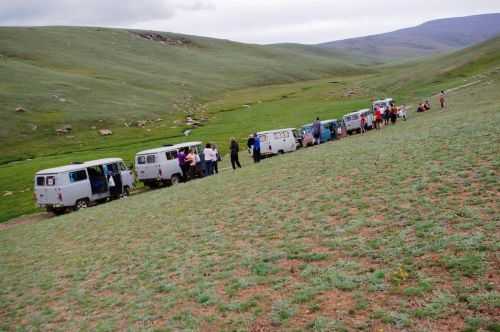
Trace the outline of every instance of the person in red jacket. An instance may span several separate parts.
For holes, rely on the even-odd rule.
[[[382,113],[379,106],[377,105],[375,108],[375,128],[377,129],[381,129],[382,121]]]
[[[366,127],[367,123],[366,119],[365,114],[361,114],[360,122],[361,134],[364,134],[366,131]]]

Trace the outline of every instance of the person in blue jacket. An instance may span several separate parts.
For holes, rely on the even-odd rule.
[[[255,163],[259,163],[261,159],[260,139],[256,132],[254,135],[253,152],[253,158]]]

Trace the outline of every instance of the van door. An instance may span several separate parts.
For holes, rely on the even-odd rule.
[[[272,140],[271,135],[273,134],[260,134],[259,137],[260,141],[260,145],[261,155],[267,155],[272,154],[273,149],[272,144],[273,143]]]
[[[123,186],[124,187],[133,188],[134,182],[134,176],[132,171],[128,169],[124,163],[120,161],[119,166],[120,172],[122,180]]]
[[[36,196],[38,204],[43,205],[52,205],[58,203],[58,194],[56,190],[56,174],[50,174],[48,175],[40,175],[36,176]]]
[[[138,169],[138,175],[141,180],[157,180],[160,175],[159,161],[155,154],[151,154],[147,155],[137,157]]]

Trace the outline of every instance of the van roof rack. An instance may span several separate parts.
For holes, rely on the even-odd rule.
[[[167,144],[163,145],[163,147],[171,147],[175,145],[172,144]]]
[[[79,161],[75,161],[70,163],[73,165],[80,165],[84,163]]]

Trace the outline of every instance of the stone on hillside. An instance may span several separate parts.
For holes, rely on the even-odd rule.
[[[3,195],[4,197],[8,196],[12,196],[13,194],[14,193],[10,191],[6,191],[6,193],[5,191]]]
[[[26,110],[22,107],[18,107],[14,110],[18,113],[24,113]]]
[[[185,130],[184,133],[185,136],[189,136],[190,135],[192,131],[190,130]]]
[[[60,128],[56,129],[56,134],[59,135],[64,135],[68,133],[69,131],[64,128]]]
[[[65,124],[62,128],[69,132],[72,131],[72,125],[68,124]]]
[[[111,130],[109,129],[100,129],[99,132],[100,135],[103,136],[109,136],[113,134]]]
[[[141,127],[142,128],[146,126],[147,122],[147,120],[141,120],[136,122],[137,127]]]

